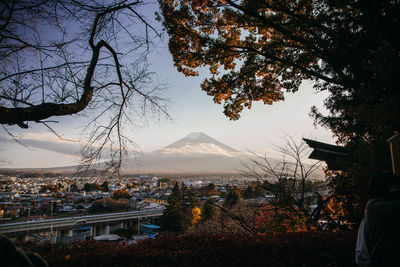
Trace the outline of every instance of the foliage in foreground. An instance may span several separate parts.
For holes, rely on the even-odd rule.
[[[225,115],[231,119],[238,120],[243,109],[252,107],[254,101],[259,101],[269,105],[285,99],[286,94],[300,90],[303,83],[311,80],[315,90],[330,93],[324,102],[326,113],[313,106],[310,113],[317,124],[331,129],[339,144],[347,148],[349,156],[336,163],[341,173],[330,175],[335,197],[343,200],[346,218],[351,224],[359,224],[367,198],[368,179],[373,172],[391,171],[390,151],[387,141],[400,127],[400,95],[398,74],[400,65],[398,33],[400,2],[393,0],[367,1],[353,0],[342,1],[320,0],[304,0],[300,1],[278,0],[251,1],[247,0],[159,0],[165,27],[169,36],[169,48],[177,70],[188,76],[197,76],[200,68],[209,67],[210,74],[201,84],[201,88],[217,103],[223,105]]]
[[[293,233],[276,236],[255,238],[251,236],[234,234],[214,235],[191,235],[174,237],[170,236],[161,236],[154,240],[149,239],[134,245],[129,245],[110,243],[99,243],[91,241],[68,244],[44,245],[27,244],[26,246],[38,253],[52,266],[181,266],[279,266],[355,266],[354,259],[355,234],[350,232],[338,232],[333,234],[313,232]]]
[[[309,228],[306,222],[306,219],[301,211],[295,209],[283,208],[279,208],[269,204],[265,204],[260,210],[256,219],[255,225],[258,232],[265,235],[270,234],[282,233],[299,232],[305,232]]]

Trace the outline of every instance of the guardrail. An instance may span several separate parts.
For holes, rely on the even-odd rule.
[[[149,217],[153,217],[162,216],[164,209],[154,209],[152,210],[124,212],[81,216],[52,219],[40,221],[24,222],[4,224],[0,224],[0,234],[24,232],[43,230],[50,229],[72,228],[79,225],[92,225],[100,223],[118,222],[140,218]]]

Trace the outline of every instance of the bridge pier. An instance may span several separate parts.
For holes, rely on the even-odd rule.
[[[55,239],[58,240],[62,240],[63,236],[62,235],[62,231],[60,230],[56,230],[55,233]]]
[[[61,230],[57,230],[56,232],[56,236],[60,238],[60,239],[64,239],[67,236],[73,236],[73,229],[65,229]]]
[[[55,238],[56,242],[62,242],[64,241],[66,237],[72,237],[73,235],[73,229],[61,229],[63,230],[59,230],[55,231]]]
[[[27,234],[17,234],[16,237],[16,241],[19,243],[21,243],[29,241],[29,235]]]
[[[90,231],[90,235],[91,237],[95,237],[96,236],[98,231],[96,226],[94,225],[92,225]]]
[[[66,236],[71,237],[73,236],[73,229],[67,229],[66,232]]]
[[[103,225],[100,225],[99,228],[99,235],[103,235],[111,233],[110,232],[110,226],[107,224]]]
[[[141,218],[136,219],[138,220],[132,221],[132,228],[134,232],[134,233],[139,234],[140,234],[141,222],[140,223],[141,219]]]

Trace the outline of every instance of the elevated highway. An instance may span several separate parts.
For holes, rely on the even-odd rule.
[[[38,232],[48,232],[58,230],[64,230],[75,229],[84,226],[108,225],[118,223],[136,222],[137,224],[142,219],[158,217],[162,216],[164,209],[152,209],[152,210],[112,213],[92,215],[69,217],[37,221],[24,222],[4,224],[0,224],[0,234],[10,235],[11,234],[22,234]]]

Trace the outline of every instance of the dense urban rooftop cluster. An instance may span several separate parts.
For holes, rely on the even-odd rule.
[[[131,204],[124,208],[137,210],[153,208],[158,208],[166,204],[168,197],[171,193],[171,188],[176,181],[180,181],[194,188],[198,188],[213,183],[219,193],[225,193],[228,187],[240,187],[244,189],[254,179],[246,178],[212,176],[214,177],[180,177],[166,178],[147,175],[117,178],[93,177],[70,177],[66,176],[50,177],[39,177],[27,178],[4,176],[0,176],[0,222],[6,222],[24,220],[39,220],[66,215],[75,215],[102,211],[89,209],[96,200],[107,199],[112,197],[117,200],[124,199]]]

